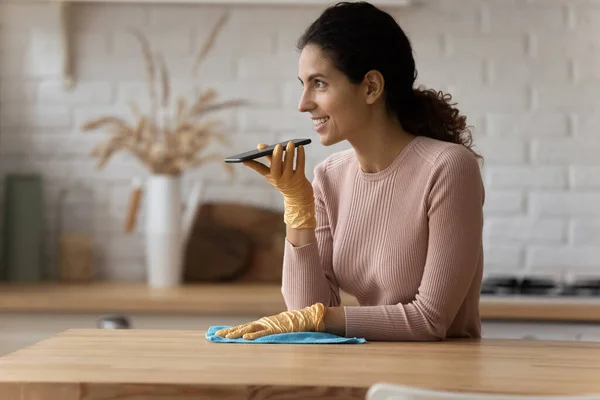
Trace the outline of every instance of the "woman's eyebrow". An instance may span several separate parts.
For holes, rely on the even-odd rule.
[[[313,73],[315,74],[311,74],[308,78],[308,82],[309,82],[317,78],[326,78],[326,76],[324,74],[320,73]],[[299,76],[298,78],[301,83],[303,83],[303,82]]]

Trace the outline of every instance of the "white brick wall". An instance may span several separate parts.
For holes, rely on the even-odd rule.
[[[128,237],[122,231],[131,178],[148,174],[131,156],[120,155],[99,172],[87,154],[104,133],[81,133],[78,129],[85,120],[107,113],[131,117],[127,104],[132,99],[143,107],[147,105],[144,67],[137,44],[127,32],[128,27],[144,28],[154,46],[163,52],[171,73],[174,94],[190,95],[196,87],[215,87],[223,98],[242,97],[253,101],[249,108],[220,113],[234,143],[226,152],[241,152],[259,143],[313,135],[308,119],[296,111],[300,93],[294,44],[302,29],[321,12],[317,7],[231,7],[231,18],[212,53],[195,80],[189,76],[194,56],[223,9],[218,6],[117,4],[78,5],[74,7],[74,55],[78,81],[74,92],[62,91],[58,19],[57,10],[44,3],[23,4],[16,0],[0,0],[0,173],[38,171],[45,177],[50,257],[56,225],[56,203],[59,190],[79,185],[92,193],[86,196],[71,193],[67,208],[74,210],[68,224],[94,235],[101,277],[118,280],[140,280],[144,278],[142,229],[144,215],[136,233]],[[486,183],[485,228],[486,272],[573,273],[600,274],[600,125],[598,91],[600,87],[600,7],[591,2],[499,0],[427,0],[410,8],[391,11],[411,37],[417,59],[420,84],[449,91],[474,126],[475,144],[486,159],[482,172]],[[186,173],[185,180],[204,179],[206,199],[234,200],[281,209],[281,196],[252,171],[240,167],[233,185],[219,164]],[[315,142],[308,150],[308,175],[311,179],[314,165],[332,152],[348,147],[345,143],[326,149]]]

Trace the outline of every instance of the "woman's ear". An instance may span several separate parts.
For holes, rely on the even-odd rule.
[[[382,75],[379,71],[373,70],[368,72],[365,76],[365,83],[367,91],[366,94],[366,100],[367,104],[373,104],[382,96],[384,88],[384,79]]]

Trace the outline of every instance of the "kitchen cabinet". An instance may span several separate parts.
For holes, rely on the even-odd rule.
[[[0,285],[0,356],[70,329],[98,328],[101,320],[116,313],[125,316],[133,329],[178,330],[205,330],[214,325],[235,325],[255,320],[265,315],[272,315],[286,309],[279,284],[196,284],[167,289],[154,289],[142,284],[97,283],[85,284],[49,284]],[[526,298],[516,296],[503,298],[483,296],[480,303],[480,312],[482,319],[482,334],[484,338],[539,339],[578,341],[600,341],[600,299]],[[342,305],[356,305],[356,300],[351,296],[341,292]]]
[[[567,340],[600,341],[600,297],[579,297],[523,296],[515,295],[513,296],[482,296],[480,304],[480,311],[482,318],[482,337],[489,338],[527,339],[542,340]]]
[[[482,337],[487,338],[517,339],[548,340],[594,341],[600,341],[600,323],[551,322],[541,321],[530,322],[522,321],[484,321],[482,323]]]
[[[99,328],[100,322],[103,318],[108,318],[112,314],[91,313],[63,314],[59,313],[0,313],[0,356],[50,337],[69,329],[88,329]],[[508,339],[586,341],[600,342],[600,323],[568,323],[508,321],[484,321],[482,323],[482,334],[483,338]],[[158,314],[137,314],[123,314],[131,324],[130,329],[179,330],[205,330],[214,325],[235,325],[258,319],[261,315],[256,314],[216,316],[180,315]]]
[[[68,329],[91,329],[98,328],[100,320],[111,316],[110,314],[88,313],[67,314],[55,313],[0,313],[0,356],[15,351],[20,348],[31,345],[39,341],[53,336]],[[252,314],[235,316],[206,316],[155,314],[151,315],[143,314],[123,314],[131,324],[131,329],[176,330],[205,330],[214,325],[235,325],[257,319],[262,316]]]

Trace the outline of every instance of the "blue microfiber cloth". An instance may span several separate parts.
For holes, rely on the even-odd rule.
[[[206,334],[206,338],[211,342],[224,343],[259,343],[266,344],[266,343],[277,344],[358,344],[367,342],[364,338],[348,338],[322,332],[299,332],[268,335],[252,340],[247,340],[242,338],[234,339],[229,339],[215,335],[217,331],[223,328],[228,328],[231,326],[210,326]]]

